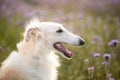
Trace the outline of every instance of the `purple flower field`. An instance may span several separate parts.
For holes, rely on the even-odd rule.
[[[38,17],[41,21],[51,21],[61,23],[70,31],[74,33],[79,35],[85,39],[86,44],[82,47],[77,47],[65,45],[67,47],[73,51],[74,53],[74,57],[70,60],[65,59],[61,57],[60,56],[61,62],[61,67],[57,70],[59,71],[58,80],[120,80],[120,0],[1,0],[0,5],[0,11],[3,15],[0,15],[0,63],[8,56],[11,51],[15,49],[16,45],[15,44],[20,41],[21,37],[21,34],[23,31],[25,23],[27,22],[34,17]]]

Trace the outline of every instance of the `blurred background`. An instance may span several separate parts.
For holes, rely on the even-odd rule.
[[[120,47],[119,43],[120,39],[120,0],[0,0],[0,66],[2,62],[2,61],[7,58],[7,57],[11,51],[16,49],[16,43],[20,41],[22,38],[22,33],[23,33],[26,22],[30,22],[28,21],[35,16],[39,17],[40,21],[51,21],[61,23],[70,31],[81,36],[81,37],[85,39],[86,43],[83,47],[77,47],[66,45],[69,49],[74,52],[74,56],[71,60],[67,60],[61,57],[60,56],[62,66],[58,69],[59,73],[58,80],[120,80]]]

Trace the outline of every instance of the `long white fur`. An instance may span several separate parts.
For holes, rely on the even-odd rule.
[[[31,21],[27,26],[24,33],[24,38],[21,42],[17,44],[17,47],[18,51],[15,51],[11,52],[10,56],[4,61],[0,70],[0,80],[56,80],[57,78],[57,67],[60,67],[59,60],[58,56],[53,52],[55,51],[53,48],[52,44],[58,40],[62,39],[63,38],[67,38],[62,40],[68,43],[76,45],[79,43],[78,41],[80,37],[69,32],[65,29],[63,27],[61,24],[49,22],[40,22],[36,19],[35,19]],[[60,28],[61,28],[66,32],[62,38],[59,38],[59,34],[58,36],[55,32],[53,36],[53,34],[52,32]],[[46,36],[44,35],[47,33],[48,33]],[[69,39],[67,42],[66,39]],[[31,31],[33,28],[33,32]],[[47,37],[49,38],[44,38]],[[69,41],[71,42],[68,42]]]

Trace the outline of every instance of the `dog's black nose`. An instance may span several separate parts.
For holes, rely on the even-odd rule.
[[[84,45],[85,43],[86,42],[80,39],[80,43],[79,41],[80,45]]]

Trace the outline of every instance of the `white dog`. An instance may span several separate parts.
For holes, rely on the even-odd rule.
[[[0,80],[56,80],[57,78],[57,68],[59,65],[58,57],[54,53],[54,51],[58,51],[61,55],[67,58],[71,58],[73,54],[72,52],[71,52],[62,45],[62,43],[66,43],[72,45],[79,46],[84,44],[84,40],[78,36],[73,34],[68,31],[60,24],[52,22],[39,22],[39,20],[35,19],[28,24],[24,33],[24,40],[17,44],[18,51],[13,51],[8,58],[4,61],[0,70]]]

